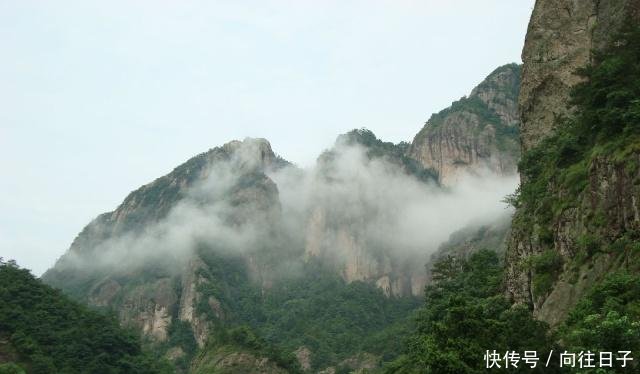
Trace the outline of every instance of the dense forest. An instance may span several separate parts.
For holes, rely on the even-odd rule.
[[[482,357],[486,350],[495,350],[499,352],[534,350],[542,354],[553,348],[553,340],[548,334],[548,325],[533,319],[528,309],[521,307],[512,307],[502,294],[503,265],[494,251],[482,250],[473,254],[467,259],[461,259],[451,256],[445,258],[436,263],[433,270],[434,284],[426,287],[426,304],[419,312],[416,331],[411,337],[405,354],[388,366],[387,373],[476,373],[485,371],[485,362]],[[542,368],[537,372],[552,372],[546,368]]]
[[[419,305],[420,301],[413,297],[386,297],[379,288],[364,282],[347,283],[331,269],[315,260],[305,264],[300,276],[278,281],[269,289],[261,293],[250,280],[244,262],[239,258],[203,251],[200,256],[207,261],[209,271],[200,274],[208,280],[200,288],[204,301],[212,296],[219,300],[229,315],[222,319],[213,313],[206,303],[199,305],[200,310],[209,314],[209,318],[231,329],[250,329],[265,350],[275,353],[268,356],[279,362],[286,363],[279,352],[292,352],[301,347],[305,347],[315,353],[311,357],[311,367],[320,369],[333,365],[339,366],[341,362],[359,352],[367,352],[391,359],[401,352],[403,348],[401,336],[409,332],[413,323],[411,314]],[[219,341],[220,335],[212,340]]]
[[[0,331],[0,357],[5,363],[0,365],[0,373],[32,373],[37,374],[66,373],[134,373],[147,374],[172,372],[170,367],[156,360],[142,350],[140,341],[136,333],[121,328],[116,318],[103,315],[71,300],[60,292],[51,288],[32,276],[28,270],[19,268],[13,261],[4,262],[0,260]]]
[[[512,306],[502,293],[503,272],[504,268],[495,252],[487,250],[482,250],[473,254],[467,259],[460,259],[450,256],[437,263],[433,271],[435,283],[427,288],[425,306],[419,311],[416,331],[412,333],[403,355],[386,367],[386,373],[480,373],[489,371],[484,355],[487,350],[505,353],[515,351],[522,356],[525,351],[536,351],[538,357],[547,358],[551,352],[600,352],[637,351],[640,347],[640,276],[622,272],[612,274],[581,301],[564,324],[554,331],[545,323],[534,319],[525,306]],[[538,372],[542,373],[571,372],[569,368],[559,368],[559,357],[556,353],[548,367],[539,363],[535,368],[521,364],[518,368],[511,368],[515,372]],[[593,370],[594,373],[625,372],[623,368],[619,367],[612,371]],[[589,373],[585,368],[580,373]]]

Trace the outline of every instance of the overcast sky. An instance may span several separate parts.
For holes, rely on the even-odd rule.
[[[99,213],[115,209],[129,192],[167,172],[194,155],[234,139],[266,137],[276,153],[302,166],[311,165],[318,153],[332,144],[336,136],[353,128],[366,127],[388,142],[410,141],[429,116],[464,95],[500,64],[518,62],[534,0],[312,1],[54,1],[0,0],[0,167],[0,254],[41,275],[68,247],[78,232]]]

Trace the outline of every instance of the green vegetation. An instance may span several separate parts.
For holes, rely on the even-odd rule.
[[[348,284],[338,275],[324,268],[319,264],[311,263],[306,265],[303,277],[278,283],[266,294],[264,305],[265,323],[258,327],[267,340],[282,346],[285,350],[291,351],[301,346],[307,346],[312,352],[312,367],[322,368],[343,360],[359,352],[382,354],[397,351],[401,348],[394,340],[382,342],[368,338],[373,334],[385,335],[387,328],[402,329],[402,323],[418,305],[418,299],[386,297],[378,287],[362,282],[353,282]]]
[[[437,251],[432,257],[431,262],[434,262],[445,256],[450,255],[457,256],[477,250],[485,248],[490,248],[494,250],[499,254],[504,254],[506,247],[506,240],[511,224],[511,217],[505,217],[486,225],[471,225],[463,228],[451,234],[448,240],[440,245]]]
[[[539,296],[547,294],[551,290],[554,281],[562,269],[562,259],[558,252],[552,249],[548,249],[539,254],[529,257],[530,266],[533,271],[533,276],[532,283],[534,296]]]
[[[241,326],[250,327],[262,346],[260,353],[278,362],[282,361],[272,354],[277,351],[292,352],[304,345],[312,351],[311,360],[313,368],[320,369],[333,365],[360,352],[370,352],[390,359],[402,351],[402,340],[395,335],[408,332],[412,323],[410,315],[419,305],[418,298],[388,298],[376,286],[360,282],[347,283],[338,275],[314,260],[304,265],[298,276],[276,280],[271,287],[262,293],[249,279],[245,263],[240,258],[211,251],[202,251],[201,256],[207,263],[208,271],[199,274],[208,280],[201,285],[199,290],[203,296],[197,312],[207,314],[210,320],[222,322],[226,327]],[[221,318],[209,305],[208,300],[219,300],[227,316]],[[228,340],[217,336],[217,340],[227,344]]]
[[[433,127],[441,126],[446,118],[453,113],[460,112],[465,112],[474,114],[483,120],[483,125],[490,124],[496,126],[501,126],[502,122],[499,116],[492,110],[477,96],[473,96],[469,97],[464,97],[452,103],[451,106],[437,113],[432,114],[428,121],[428,124]]]
[[[548,227],[565,209],[578,206],[582,193],[588,185],[588,170],[596,158],[605,157],[615,163],[621,163],[627,169],[637,167],[629,155],[640,150],[640,27],[627,25],[615,39],[616,43],[595,56],[593,64],[577,72],[585,79],[573,89],[571,104],[575,106],[574,114],[569,117],[558,119],[556,131],[535,147],[524,154],[519,166],[524,181],[513,204],[527,211],[522,226],[536,224],[540,227]],[[604,225],[599,214],[592,214],[589,224],[595,227]],[[543,232],[541,236],[542,243],[550,243],[551,237]],[[564,193],[548,193],[550,188]],[[587,245],[592,255],[595,249],[592,245]]]
[[[449,257],[443,258],[434,268],[435,284],[427,287],[425,305],[419,312],[416,329],[409,339],[404,354],[386,366],[386,373],[483,373],[497,370],[485,368],[484,353],[487,349],[499,352],[533,350],[537,351],[539,357],[546,357],[552,348],[555,352],[611,352],[640,350],[640,276],[623,271],[612,273],[579,302],[565,322],[552,334],[545,323],[533,319],[529,310],[521,306],[512,306],[502,295],[503,268],[494,252],[482,250],[465,259]],[[599,373],[630,372],[618,365],[609,371],[599,368],[593,370],[560,368],[557,355],[551,367],[538,366],[534,371],[525,365],[510,372],[566,372]],[[544,252],[534,260],[532,266],[540,271],[553,271],[558,266],[556,256]]]
[[[565,344],[572,351],[610,352],[627,351],[638,352],[640,348],[640,276],[622,271],[609,275],[602,283],[595,286],[588,296],[584,298],[570,314],[568,319],[560,329],[561,335]],[[618,366],[613,372],[629,372]]]
[[[198,349],[193,330],[189,322],[179,320],[178,318],[174,318],[167,332],[168,338],[166,342],[154,345],[154,353],[160,358],[168,352],[173,347],[181,349],[183,354],[179,357],[176,357],[172,362],[175,368],[187,372],[190,366],[191,361],[197,352]]]
[[[7,363],[3,364],[0,364],[0,374],[24,374],[26,373],[24,369],[20,366],[14,363]]]
[[[115,318],[102,315],[70,300],[60,292],[45,285],[31,275],[28,270],[21,269],[13,262],[4,262],[0,262],[0,332],[15,353],[16,361],[0,366],[0,373],[20,373],[22,369],[30,373],[153,373],[169,372],[167,367],[153,360],[141,350],[139,340],[131,333],[121,328]]]
[[[298,362],[291,350],[287,354],[281,349],[269,343],[255,333],[249,326],[243,325],[232,327],[226,327],[222,324],[218,323],[214,329],[214,332],[208,342],[205,352],[210,350],[215,351],[226,350],[236,352],[246,352],[250,353],[256,357],[266,357],[279,367],[293,374],[302,372]]]
[[[417,330],[410,339],[405,354],[387,366],[386,373],[481,373],[487,371],[484,356],[486,350],[495,350],[499,352],[534,350],[542,357],[554,347],[553,339],[548,333],[548,326],[544,323],[533,319],[529,310],[521,306],[513,307],[502,295],[503,268],[495,252],[484,250],[480,250],[466,259],[453,260],[449,256],[434,267],[434,278],[438,279],[437,283],[427,287],[425,306],[420,310],[417,322]],[[557,368],[549,368],[539,367],[535,369],[520,365],[520,372],[556,372]]]
[[[636,155],[640,149],[640,27],[628,23],[614,39],[615,43],[594,56],[593,64],[577,72],[585,79],[571,91],[571,103],[575,109],[570,116],[557,119],[555,132],[525,153],[519,165],[523,182],[515,196],[511,196],[506,199],[520,210],[513,223],[514,228],[528,233],[542,250],[542,254],[530,259],[528,265],[533,266],[532,286],[534,297],[543,296],[551,290],[562,270],[556,247],[556,231],[566,219],[580,219],[583,228],[570,232],[574,252],[571,257],[565,259],[567,267],[575,273],[567,279],[573,283],[581,267],[603,253],[618,254],[627,259],[636,253],[631,250],[640,241],[640,232],[632,230],[612,233],[610,219],[611,213],[607,207],[594,205],[599,199],[587,194],[588,186],[597,184],[598,173],[589,173],[597,165],[610,165],[618,170],[637,171]]]
[[[426,289],[426,303],[419,313],[416,330],[411,336],[403,354],[385,367],[388,373],[476,373],[487,372],[482,354],[488,349],[500,352],[534,350],[544,357],[550,349],[573,352],[587,351],[596,352],[639,351],[640,345],[640,278],[637,274],[637,255],[640,250],[638,231],[628,230],[613,238],[604,235],[608,228],[607,213],[596,207],[583,213],[585,230],[575,234],[575,257],[562,259],[554,245],[555,238],[554,225],[564,212],[571,208],[590,209],[581,205],[585,189],[590,185],[589,172],[596,160],[602,159],[628,172],[635,172],[639,168],[634,157],[640,150],[640,26],[625,26],[611,47],[596,55],[594,64],[578,72],[586,79],[572,91],[572,104],[576,109],[571,116],[559,119],[554,133],[524,155],[519,167],[525,181],[516,195],[506,199],[519,209],[519,218],[513,225],[530,234],[543,250],[521,264],[531,270],[534,296],[543,295],[551,290],[566,261],[575,269],[589,257],[608,255],[619,269],[594,285],[591,291],[579,302],[566,321],[552,333],[544,323],[533,319],[529,310],[521,306],[513,306],[502,296],[503,269],[494,252],[480,251],[466,259],[454,256],[444,256],[433,268],[435,283]],[[465,98],[451,106],[450,110],[466,110],[482,115],[481,109],[473,99]],[[574,372],[570,369],[538,367],[539,372]],[[444,111],[429,120],[436,125],[450,112]],[[595,369],[594,373],[625,372],[619,365],[611,370]],[[515,370],[534,372],[527,367]]]
[[[494,89],[500,89],[505,90],[506,97],[516,98],[518,97],[520,88],[521,80],[520,81],[521,75],[522,66],[516,63],[512,63],[510,64],[504,65],[497,68],[485,78],[485,80],[478,85],[477,89],[483,91]],[[503,86],[501,87],[496,84],[494,77],[508,70],[512,70],[514,78],[511,82],[511,86]]]

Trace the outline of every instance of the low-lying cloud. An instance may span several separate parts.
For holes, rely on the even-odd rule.
[[[295,167],[267,168],[268,178],[253,172],[261,167],[256,151],[248,148],[252,142],[244,141],[229,160],[221,160],[212,165],[205,179],[194,185],[183,199],[174,206],[165,218],[138,231],[107,239],[92,248],[90,257],[71,250],[66,256],[65,263],[85,268],[108,268],[131,270],[152,260],[177,269],[191,257],[195,248],[204,245],[211,250],[245,253],[260,250],[277,251],[286,249],[288,253],[304,254],[312,215],[320,210],[326,222],[324,243],[334,251],[328,254],[339,258],[341,249],[331,236],[339,227],[358,237],[359,241],[391,255],[407,259],[414,257],[423,260],[453,233],[465,226],[491,222],[511,212],[501,200],[516,189],[518,176],[498,176],[485,171],[462,176],[454,187],[446,188],[420,181],[392,162],[379,158],[370,159],[361,146],[338,145],[314,167],[303,170]],[[270,198],[271,193],[278,198],[274,202]]]

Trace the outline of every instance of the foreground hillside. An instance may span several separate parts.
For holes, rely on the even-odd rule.
[[[134,373],[147,374],[171,372],[167,365],[163,365],[142,351],[140,341],[133,332],[120,327],[117,320],[102,315],[72,300],[34,278],[27,270],[18,268],[13,262],[5,263],[0,260],[0,333],[0,373],[124,373]]]

